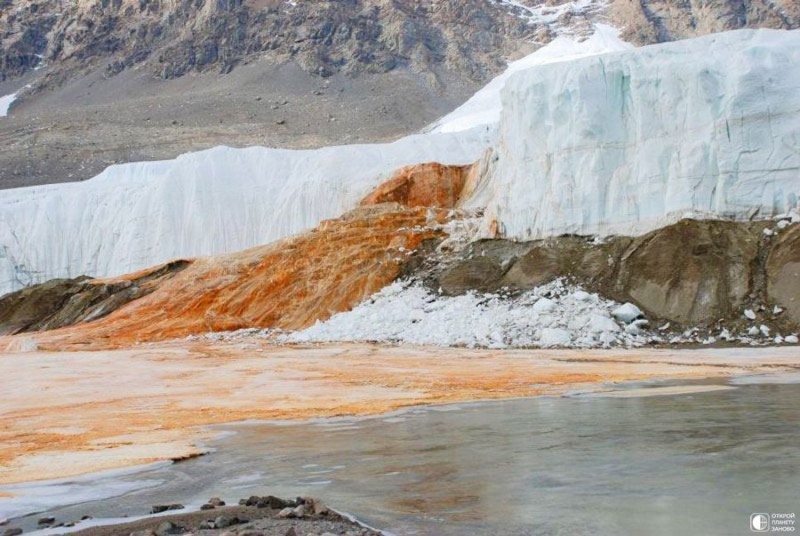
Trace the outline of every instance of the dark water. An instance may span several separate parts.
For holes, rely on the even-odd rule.
[[[372,419],[291,425],[242,425],[223,428],[237,432],[215,443],[216,451],[206,457],[122,478],[159,485],[116,498],[53,511],[58,518],[146,513],[151,504],[178,501],[195,505],[214,495],[234,499],[252,494],[315,495],[373,525],[403,535],[721,535],[749,534],[750,513],[800,513],[800,385],[746,385],[733,390],[683,395],[617,399],[591,396],[531,399],[413,410],[399,415]]]

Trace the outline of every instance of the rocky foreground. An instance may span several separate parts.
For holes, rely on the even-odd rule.
[[[180,504],[154,505],[151,513],[177,512],[170,515],[160,515],[118,525],[95,526],[73,533],[85,536],[253,536],[377,536],[381,533],[363,527],[330,509],[318,499],[303,497],[287,500],[272,496],[252,496],[240,500],[237,506],[228,505],[219,498],[212,498],[202,506],[200,512],[178,513],[185,508]],[[50,516],[38,519],[39,528],[70,528],[78,525],[76,521],[62,521]],[[2,532],[4,536],[17,536],[24,533],[19,528],[11,527]],[[81,521],[92,519],[87,515]]]

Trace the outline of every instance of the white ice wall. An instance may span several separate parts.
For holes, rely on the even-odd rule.
[[[113,166],[89,181],[0,191],[0,295],[28,284],[59,277],[118,275],[177,258],[201,256],[235,251],[262,244],[313,227],[323,219],[335,217],[356,206],[359,200],[400,166],[435,160],[447,164],[467,164],[478,160],[490,141],[481,133],[467,132],[457,135],[410,136],[391,144],[346,146],[304,151],[259,148],[237,149],[222,147],[184,155],[172,161],[137,163]]]
[[[568,233],[589,234],[640,234],[686,216],[751,218],[756,210],[761,218],[795,207],[800,191],[800,31],[746,30],[530,68],[509,78],[504,89],[497,162],[472,205],[487,205],[486,233],[495,219],[506,236],[520,240]]]
[[[516,73],[540,65],[573,60],[579,58],[632,49],[633,45],[620,40],[618,29],[602,24],[596,24],[592,35],[582,41],[566,35],[559,36],[545,46],[519,60],[510,63],[505,71],[496,77],[455,110],[437,121],[428,129],[433,132],[450,133],[468,130],[480,125],[495,126],[499,121],[502,109],[501,93],[507,81]]]

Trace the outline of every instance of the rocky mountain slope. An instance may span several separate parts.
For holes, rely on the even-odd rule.
[[[708,3],[615,0],[609,5],[602,0],[509,1],[505,0],[369,0],[337,1],[233,0],[114,0],[0,0],[0,96],[22,90],[8,117],[0,120],[0,188],[88,179],[113,163],[172,158],[182,153],[223,144],[236,146],[261,145],[301,148],[390,139],[418,130],[456,107],[513,60],[561,33],[586,33],[590,21],[612,19],[636,43],[649,43],[740,27],[797,27],[798,9],[793,0],[731,0]]]
[[[228,72],[237,66],[263,56],[278,64],[292,58],[306,71],[326,78],[336,73],[384,73],[400,67],[434,75],[440,67],[462,72],[469,78],[482,82],[501,66],[503,56],[517,51],[515,40],[530,33],[526,25],[498,3],[475,1],[422,2],[414,0],[327,1],[239,0],[162,0],[143,2],[136,0],[99,1],[29,0],[22,1],[5,0],[4,22],[2,77],[18,76],[36,67],[40,60],[51,67],[46,77],[52,85],[99,66],[104,68],[107,76],[113,76],[127,69],[143,66],[164,80],[204,71]]]
[[[792,29],[797,28],[800,23],[800,4],[794,0],[709,0],[705,1],[691,0],[615,0],[612,4],[612,16],[617,26],[623,29],[623,38],[637,44],[649,44],[699,36],[742,28],[759,28]]]
[[[432,2],[385,0],[311,2],[206,0],[124,1],[6,0],[0,18],[0,86],[0,96],[31,83],[0,128],[0,187],[87,179],[113,163],[172,158],[182,153],[223,144],[236,146],[259,145],[302,148],[345,143],[388,140],[419,129],[459,104],[505,66],[505,58],[529,51],[533,28],[502,4],[480,0]]]

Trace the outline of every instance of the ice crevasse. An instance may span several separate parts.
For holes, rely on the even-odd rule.
[[[767,218],[797,206],[800,192],[800,31],[745,30],[533,67],[510,76],[503,90],[499,140],[491,166],[469,204],[487,208],[482,232],[523,240],[565,234],[604,235],[638,235],[686,217]]]

